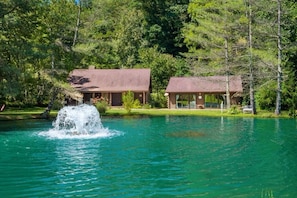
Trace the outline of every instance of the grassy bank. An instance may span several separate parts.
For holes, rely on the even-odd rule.
[[[46,109],[39,107],[36,107],[32,108],[24,108],[26,109],[10,108],[4,110],[6,111],[0,112],[0,121],[11,120],[15,120],[34,119],[41,119],[41,115],[44,111]],[[57,115],[57,111],[52,111],[50,115],[51,118],[53,118]]]
[[[123,108],[109,108],[105,114],[101,114],[102,117],[109,116],[121,116],[125,117],[127,116],[131,117],[146,116],[163,116],[167,115],[180,116],[217,116],[222,117],[220,116],[229,117],[247,117],[270,118],[289,118],[287,112],[283,112],[283,114],[277,117],[273,112],[263,111],[258,111],[258,115],[254,115],[240,112],[235,114],[232,114],[226,110],[222,111],[218,109],[199,109],[195,110],[179,109],[180,110],[172,109],[133,109],[129,115]],[[44,110],[44,108],[34,107],[36,108],[16,109],[8,109],[3,112],[0,112],[0,121],[11,120],[34,119],[41,119],[40,115]],[[51,111],[50,117],[55,118],[58,111]]]
[[[281,115],[280,116],[276,116],[273,112],[263,111],[258,111],[257,115],[253,115],[248,113],[243,113],[241,112],[234,114],[231,113],[226,110],[221,111],[220,109],[195,109],[191,110],[185,109],[178,109],[180,110],[174,109],[133,109],[131,112],[131,116],[141,115],[154,116],[174,115],[177,116],[217,116],[222,117],[220,116],[229,117],[249,117],[270,118],[289,118],[288,114],[285,112]],[[127,112],[123,109],[117,108],[113,108],[108,110],[105,114],[105,115],[110,116],[127,116]]]

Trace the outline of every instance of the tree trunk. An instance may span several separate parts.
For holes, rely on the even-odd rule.
[[[281,93],[282,75],[282,71],[281,64],[282,54],[281,37],[281,0],[279,0],[277,1],[278,5],[278,18],[277,22],[278,26],[277,38],[278,50],[278,55],[277,72],[277,90],[276,105],[275,114],[278,115],[281,113]]]
[[[231,105],[230,92],[229,83],[230,85],[229,80],[229,64],[228,49],[228,42],[226,38],[225,39],[225,59],[226,75],[226,106],[227,104],[226,108],[229,109],[230,109]]]
[[[78,33],[80,22],[81,7],[81,1],[79,1],[78,10],[77,16],[77,20],[75,29],[73,41],[72,46],[73,47],[75,46],[78,35]]]
[[[249,69],[250,75],[249,83],[250,93],[250,103],[252,110],[252,114],[256,114],[255,98],[254,95],[254,77],[253,62],[252,45],[252,9],[251,0],[249,0],[248,5],[249,14],[248,12],[249,26],[249,33],[248,37],[249,49]]]
[[[230,109],[231,105],[230,92],[230,88],[229,69],[229,58],[228,47],[229,49],[228,42],[227,31],[225,28],[224,33],[224,42],[225,60],[226,78],[226,108],[229,109]],[[225,8],[225,12],[224,21],[226,27],[227,25],[227,12],[226,1],[224,1],[224,6],[225,4],[224,10]]]
[[[56,99],[59,92],[59,89],[57,88],[53,88],[53,93],[50,101],[47,107],[43,113],[41,115],[42,118],[47,119],[49,118],[50,114],[50,112]]]

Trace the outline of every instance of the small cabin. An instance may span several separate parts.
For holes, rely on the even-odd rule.
[[[125,92],[130,91],[134,93],[134,98],[139,100],[142,105],[148,103],[149,96],[151,91],[151,84],[150,69],[99,69],[91,68],[89,69],[76,69],[71,72],[69,76],[69,82],[71,85],[73,87],[83,95],[83,103],[91,104],[98,100],[104,100],[108,102],[112,106],[122,106],[122,94]]]
[[[168,108],[173,109],[192,109],[215,108],[221,108],[221,105],[226,105],[226,91],[227,83],[226,76],[210,76],[208,77],[171,77],[169,81],[168,85],[166,89],[166,94],[168,97]],[[241,101],[241,96],[243,91],[242,84],[241,76],[229,76],[229,89],[231,101],[231,104],[238,105]]]

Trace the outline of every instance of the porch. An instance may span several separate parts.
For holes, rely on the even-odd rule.
[[[168,108],[171,109],[199,109],[210,108],[219,109],[223,107],[221,106],[222,104],[224,109],[226,106],[226,100],[225,93],[170,93],[168,99]],[[240,99],[236,97],[231,97],[231,104],[233,105],[240,103]]]
[[[124,92],[85,92],[87,93],[83,93],[83,103],[89,104],[93,104],[97,102],[98,101],[105,101],[111,106],[122,106],[123,102],[122,101],[122,96]],[[133,92],[134,94],[134,100],[139,100],[141,104],[145,104],[148,102],[149,94],[150,93],[144,92]]]

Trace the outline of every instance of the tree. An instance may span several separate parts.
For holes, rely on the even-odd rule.
[[[145,39],[147,43],[146,47],[157,47],[158,50],[162,52],[176,56],[180,54],[180,52],[186,52],[187,48],[183,42],[183,37],[181,33],[181,29],[183,28],[183,24],[188,20],[187,7],[190,0],[183,0],[179,1],[173,0],[149,0],[151,1],[143,0],[136,0],[141,3],[141,9],[144,13],[145,21],[144,28],[145,26]]]
[[[226,98],[227,108],[230,108],[229,77],[230,74],[234,74],[234,72],[236,58],[240,53],[239,44],[243,36],[243,25],[242,21],[245,21],[244,9],[245,7],[242,0],[231,1],[223,0],[218,1],[214,0],[211,1],[207,0],[193,0],[189,5],[188,10],[191,20],[184,28],[184,33],[185,41],[191,53],[191,57],[195,59],[194,64],[203,69],[199,71],[199,75],[220,75],[224,74],[226,77]]]
[[[130,41],[127,37],[131,35],[126,31],[132,30],[137,34],[137,29],[133,27],[138,26],[137,10],[133,10],[133,2],[127,0],[123,1],[109,0],[94,0],[86,7],[82,6],[81,20],[80,21],[81,24],[79,32],[80,37],[77,39],[77,43],[73,50],[79,53],[82,57],[81,63],[82,67],[86,67],[90,65],[93,65],[99,68],[120,68],[122,63],[126,63],[127,62],[125,54],[132,57],[133,50],[127,45],[127,49],[129,47],[129,52],[126,52],[125,46],[120,45],[125,45]],[[133,41],[137,40],[138,34]],[[125,19],[129,14],[131,17]],[[125,29],[129,27],[129,30]],[[124,50],[121,49],[123,46]]]
[[[134,97],[134,93],[132,91],[128,91],[124,93],[123,93],[122,97],[123,105],[124,109],[128,112],[126,113],[131,113],[131,110],[134,106],[134,101],[135,103]]]
[[[144,31],[143,22],[144,18],[143,13],[139,10],[137,5],[132,4],[126,4],[121,10],[119,14],[119,22],[118,22],[114,32],[115,36],[114,40],[115,44],[115,51],[118,56],[118,63],[119,67],[124,68],[124,67],[129,68],[134,67],[139,61],[139,55],[138,51],[143,47],[144,43],[143,37]]]
[[[282,47],[283,49],[282,42],[283,38],[282,31],[283,22],[282,21],[282,11],[281,0],[273,1],[269,4],[266,4],[265,1],[255,1],[256,8],[254,14],[256,17],[254,18],[255,22],[255,33],[257,42],[254,44],[258,47],[254,51],[254,55],[256,55],[261,61],[264,66],[261,73],[265,72],[261,80],[263,83],[273,79],[277,82],[275,88],[276,92],[275,105],[275,114],[279,115],[281,111],[281,104],[282,80],[283,76],[282,75]]]
[[[187,63],[182,59],[174,57],[169,54],[164,54],[158,51],[157,47],[147,49],[146,48],[139,50],[139,59],[140,63],[134,67],[145,68],[150,68],[151,70],[152,92],[153,92],[152,97],[152,102],[156,104],[154,106],[160,107],[164,107],[167,105],[167,101],[164,96],[166,87],[167,87],[170,77],[175,76],[186,76],[190,74],[190,69]]]
[[[284,73],[283,77],[284,77],[282,89],[282,109],[288,109],[291,116],[296,116],[297,102],[297,80],[296,82],[297,76],[297,50],[296,46],[297,36],[296,26],[295,22],[297,14],[297,7],[296,2],[287,0],[283,0],[282,3],[283,10],[282,21],[282,43],[284,44],[282,56],[283,58],[282,60],[283,64],[282,64]]]
[[[247,9],[248,27],[248,44],[249,62],[249,87],[250,103],[252,110],[252,114],[256,114],[255,93],[254,90],[254,82],[255,84],[254,75],[254,68],[253,53],[253,49],[252,30],[252,23],[253,19],[252,6],[252,0],[248,0],[248,2],[246,2]]]
[[[140,50],[139,55],[140,53],[140,64],[135,67],[144,68],[150,68],[151,70],[153,92],[159,93],[161,90],[165,90],[171,76],[184,76],[188,74],[189,74],[189,69],[185,63],[169,54],[164,54],[160,53],[157,49],[157,47],[153,48],[145,49]]]
[[[281,68],[282,60],[282,43],[281,26],[282,8],[281,3],[282,5],[281,0],[277,0],[277,39],[278,56],[277,67],[277,88],[276,105],[275,114],[278,115],[281,113],[281,102],[282,76],[282,66]]]
[[[53,105],[57,98],[62,93],[69,92],[65,86],[63,85],[67,78],[68,72],[73,69],[77,62],[77,56],[73,50],[74,43],[76,42],[77,20],[78,19],[77,12],[72,11],[77,10],[77,6],[74,1],[64,0],[53,0],[48,2],[44,8],[45,12],[39,17],[43,19],[40,28],[40,34],[37,35],[37,43],[42,42],[47,44],[37,48],[39,53],[42,55],[39,60],[39,66],[38,70],[39,78],[43,79],[45,89],[49,94],[47,108],[43,113],[43,117],[47,117],[52,109]]]
[[[23,0],[16,1],[10,0],[0,2],[0,55],[1,53],[0,62],[0,102],[7,101],[5,102],[24,101],[24,97],[28,96],[29,89],[33,79],[34,75],[33,71],[36,55],[34,48],[36,46],[34,42],[35,35],[38,31],[37,28],[41,23],[39,19],[39,15],[43,10],[44,1],[38,0],[31,0],[33,1]]]

